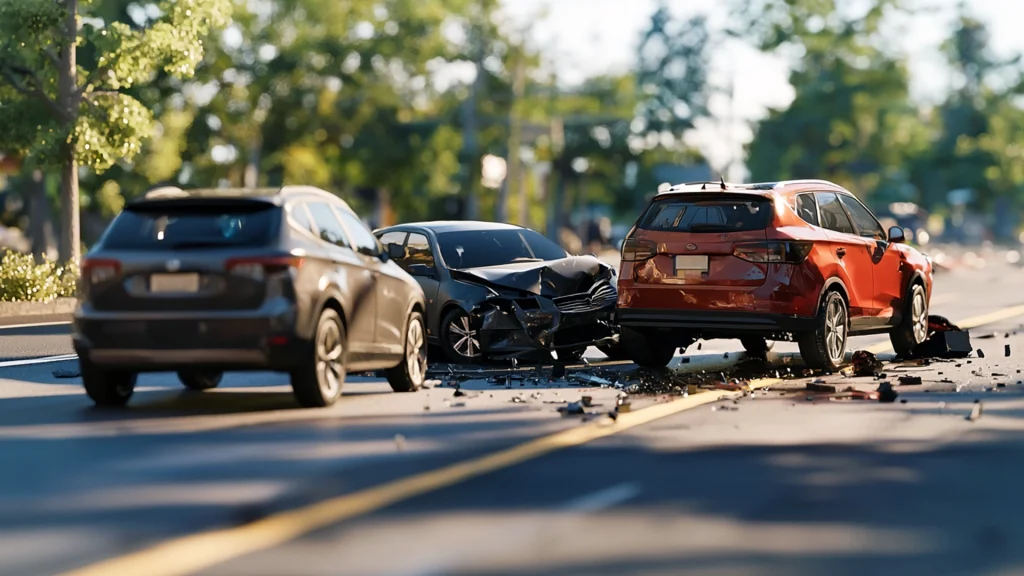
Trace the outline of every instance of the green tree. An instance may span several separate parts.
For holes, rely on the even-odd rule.
[[[210,31],[226,24],[230,18],[231,0],[166,0],[140,6],[149,17],[144,25],[132,26],[122,21],[107,21],[102,17],[103,1],[62,0],[57,2],[30,0],[0,0],[0,77],[18,97],[0,99],[0,130],[4,131],[3,147],[26,154],[41,164],[61,169],[60,204],[61,219],[60,260],[76,261],[80,258],[79,185],[79,165],[101,173],[121,160],[130,160],[141,151],[143,140],[153,133],[152,112],[128,92],[135,86],[152,81],[159,72],[181,78],[191,77],[204,55],[204,39]]]

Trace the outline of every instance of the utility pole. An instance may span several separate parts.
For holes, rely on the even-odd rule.
[[[464,199],[463,214],[464,219],[473,220],[478,219],[478,209],[476,191],[481,159],[479,151],[478,136],[477,100],[479,92],[483,84],[483,45],[482,32],[479,22],[479,6],[476,6],[472,21],[470,35],[471,49],[473,53],[473,62],[476,74],[473,82],[470,87],[469,95],[463,106],[463,143],[462,160],[464,168],[464,185],[463,195]]]
[[[525,81],[525,73],[522,53],[516,57],[513,73],[512,92],[512,100],[509,111],[509,129],[507,177],[500,191],[495,213],[495,219],[500,222],[506,221],[509,195],[519,189],[519,225],[527,226],[523,215],[528,211],[528,198],[526,198],[526,187],[522,185],[521,153],[522,125],[518,107],[524,91]]]

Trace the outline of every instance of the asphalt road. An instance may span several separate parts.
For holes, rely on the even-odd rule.
[[[1015,573],[1024,570],[1024,555],[1014,544],[1024,532],[1019,516],[1022,433],[1024,334],[1016,334],[1024,319],[1023,272],[992,257],[985,269],[953,271],[938,277],[932,312],[982,325],[971,332],[986,358],[924,366],[886,367],[890,377],[904,373],[923,376],[924,385],[900,387],[900,402],[835,401],[803,391],[809,377],[771,383],[769,392],[708,403],[710,392],[683,398],[634,398],[630,415],[587,423],[557,414],[558,403],[591,395],[599,413],[614,405],[616,391],[558,382],[507,388],[480,381],[464,384],[465,397],[439,385],[415,394],[397,395],[378,379],[353,379],[339,405],[323,410],[298,409],[281,374],[232,374],[218,391],[184,393],[172,374],[146,375],[126,412],[92,409],[77,378],[56,378],[53,371],[74,369],[74,362],[45,358],[71,353],[66,326],[0,329],[0,574],[54,574],[111,559],[96,574],[626,574],[733,573],[942,574]],[[681,371],[708,369],[743,358],[737,341],[718,341],[691,348]],[[772,354],[773,369],[800,371],[791,344],[779,343]],[[835,386],[874,389],[877,381],[829,376]],[[885,337],[855,339],[851,348],[884,347]],[[967,421],[977,399],[983,408],[981,419]]]

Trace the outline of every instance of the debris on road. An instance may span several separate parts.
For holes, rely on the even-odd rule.
[[[396,434],[394,437],[396,448],[398,451],[404,450],[406,441],[404,435],[400,434]]]
[[[834,385],[825,384],[823,380],[819,379],[813,381],[806,384],[806,389],[809,391],[816,392],[835,393],[837,389]]]
[[[1011,349],[1009,344],[1004,345],[1004,356],[1006,357],[1010,357],[1011,355]]]
[[[877,374],[881,371],[883,366],[881,361],[871,352],[864,350],[859,350],[854,353],[852,358],[853,370],[854,375],[862,377],[869,376],[873,376]]]
[[[52,371],[53,377],[58,378],[77,378],[81,375],[79,370],[61,369],[57,369]]]
[[[874,401],[879,399],[879,393],[876,391],[870,391],[858,390],[852,387],[848,387],[842,392],[829,395],[829,401],[860,400]],[[811,400],[812,396],[807,398]]]
[[[942,316],[931,315],[928,322],[929,335],[926,340],[913,349],[913,356],[920,358],[966,358],[973,350],[971,345],[969,332],[963,330]],[[982,353],[979,357],[984,357]]]
[[[898,393],[892,385],[888,382],[881,382],[877,390],[878,398],[879,402],[886,403],[894,403],[898,396]]]
[[[979,400],[975,400],[975,404],[972,408],[971,412],[966,418],[967,420],[972,422],[976,421],[980,419],[983,413],[983,403]]]
[[[900,376],[898,380],[901,386],[922,385],[922,378],[919,376],[911,376]]]
[[[979,348],[979,349],[976,350],[976,353],[979,358],[985,358],[985,354],[983,350]]]
[[[560,407],[556,410],[564,416],[573,416],[584,415],[586,412],[583,405],[579,402],[571,402],[564,406]]]

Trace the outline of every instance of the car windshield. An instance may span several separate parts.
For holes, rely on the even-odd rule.
[[[696,233],[715,232],[728,232],[762,230],[766,228],[772,216],[772,204],[767,198],[714,198],[684,199],[674,198],[656,201],[650,206],[638,225],[640,229],[649,230]]]
[[[567,257],[567,253],[558,245],[536,232],[525,229],[498,229],[496,230],[469,230],[445,232],[437,234],[441,254],[448,268],[460,269],[495,266],[527,261],[549,261]]]
[[[124,210],[112,223],[103,240],[104,248],[122,250],[147,250],[263,246],[269,243],[276,207],[269,205],[263,206],[237,205],[232,206],[170,207],[153,208],[147,207]]]

